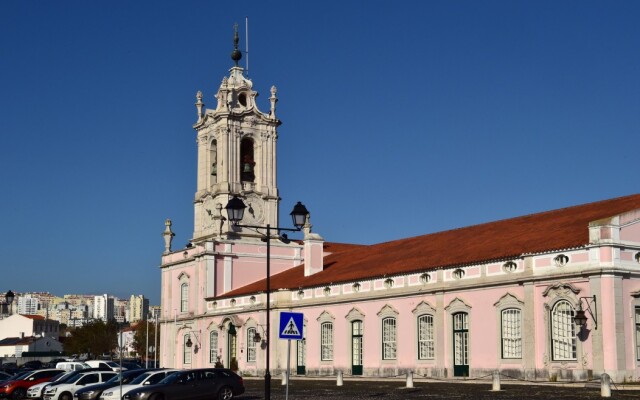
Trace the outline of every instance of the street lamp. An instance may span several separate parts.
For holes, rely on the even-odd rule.
[[[584,299],[587,306],[586,310],[591,316],[594,322],[594,329],[597,330],[597,308],[596,297],[594,294],[593,296],[581,297],[579,299],[578,308],[573,319],[576,326],[581,327],[585,325],[587,321],[585,310],[583,310],[582,301]],[[591,310],[591,302],[593,302],[595,313]]]
[[[295,232],[300,231],[305,224],[309,214],[308,210],[301,202],[297,202],[290,214],[295,228],[289,228],[271,227],[269,223],[265,226],[243,225],[240,224],[246,207],[245,203],[235,195],[225,207],[230,221],[235,227],[243,227],[255,229],[265,229],[264,239],[266,242],[266,322],[265,339],[267,343],[266,352],[265,391],[265,399],[270,400],[271,383],[270,364],[270,243],[272,230],[278,234],[281,232]]]
[[[14,300],[15,296],[13,292],[10,290],[5,294],[4,298],[4,302],[0,302],[0,305],[5,306],[2,308],[6,307],[7,311],[6,313],[2,313],[9,315],[10,313],[10,309],[11,305]]]

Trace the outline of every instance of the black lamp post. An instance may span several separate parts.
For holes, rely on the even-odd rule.
[[[235,195],[225,207],[230,221],[234,226],[256,229],[265,229],[264,239],[266,243],[266,322],[265,339],[267,344],[266,351],[265,391],[265,399],[270,400],[271,385],[270,362],[270,260],[270,243],[272,230],[278,234],[285,231],[292,232],[300,231],[305,224],[309,213],[305,206],[301,202],[297,202],[290,214],[295,228],[289,228],[271,227],[269,223],[265,226],[243,225],[240,224],[246,207],[245,203]]]
[[[594,329],[598,330],[597,329],[597,303],[596,296],[594,294],[593,296],[583,297],[579,297],[578,309],[577,309],[573,318],[574,322],[577,326],[581,328],[585,325],[587,321],[587,317],[582,305],[582,300],[586,300],[586,304],[587,306],[586,310],[591,316],[593,320],[594,324]],[[591,303],[593,303],[593,311],[591,308]]]
[[[5,294],[4,299],[5,300],[2,304],[1,302],[0,305],[1,305],[5,306],[7,310],[6,314],[8,315],[10,313],[10,309],[11,305],[14,300],[15,296],[13,292],[10,290]]]

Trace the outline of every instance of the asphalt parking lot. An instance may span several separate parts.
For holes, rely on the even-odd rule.
[[[500,392],[491,391],[492,381],[465,381],[414,382],[414,388],[405,388],[405,381],[393,380],[344,380],[343,386],[338,387],[335,380],[313,379],[298,379],[292,378],[289,387],[289,399],[311,399],[336,400],[369,399],[377,398],[390,399],[478,399],[486,400],[497,399],[556,399],[569,400],[602,399],[598,382],[588,384],[580,383],[569,384],[565,383],[548,384],[508,383],[502,382]],[[245,379],[246,393],[237,399],[249,400],[264,399],[264,379]],[[640,399],[640,384],[636,387],[620,387],[616,390],[613,386],[610,399]],[[272,379],[271,400],[285,400],[285,389],[280,380]]]

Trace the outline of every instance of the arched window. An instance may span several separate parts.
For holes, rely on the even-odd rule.
[[[503,309],[501,313],[501,326],[502,358],[509,358],[514,359],[522,358],[521,310],[516,308]]]
[[[321,324],[321,361],[328,361],[333,360],[333,324],[330,322],[326,322]]]
[[[248,328],[247,331],[247,361],[250,362],[255,362],[256,360],[256,341],[255,343],[256,329],[254,328]]]
[[[424,315],[420,315],[417,322],[418,330],[418,359],[423,360],[434,359],[435,355],[434,336],[433,316],[428,314]]]
[[[551,347],[553,360],[577,360],[576,344],[576,338],[575,325],[573,321],[574,314],[574,310],[571,304],[566,300],[559,300],[554,306],[551,311],[551,325],[552,345]]]
[[[254,144],[251,139],[246,138],[241,141],[241,153],[240,164],[241,180],[248,182],[254,182],[255,178],[255,173]]]
[[[396,318],[384,318],[382,321],[382,355],[384,360],[392,360],[396,359],[396,351],[397,347],[396,340]]]
[[[181,288],[181,295],[180,299],[181,299],[180,307],[180,311],[183,312],[187,312],[188,308],[188,283],[182,283]]]
[[[215,364],[218,360],[218,332],[216,331],[211,331],[209,337],[209,361],[211,364]]]
[[[189,342],[190,335],[186,333],[183,337],[183,364],[191,364],[191,350],[187,345],[188,340]]]

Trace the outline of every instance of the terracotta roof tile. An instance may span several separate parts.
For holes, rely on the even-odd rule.
[[[514,258],[526,254],[580,247],[589,244],[589,222],[609,217],[640,208],[640,194],[628,196],[508,219],[367,246],[355,246],[351,249],[345,248],[324,258],[324,270],[304,278],[304,266],[302,265],[272,276],[271,281],[272,290],[322,286],[334,283],[353,281],[406,273],[412,273],[436,268]],[[265,291],[265,279],[217,296],[223,298]]]

